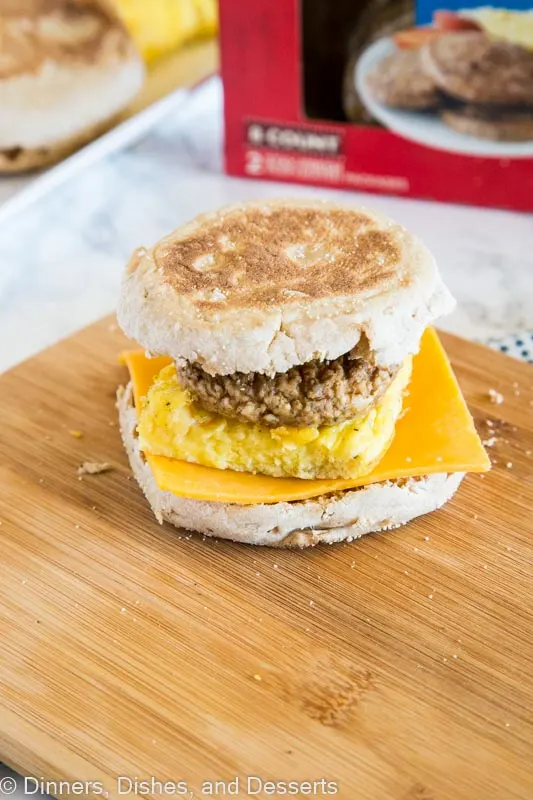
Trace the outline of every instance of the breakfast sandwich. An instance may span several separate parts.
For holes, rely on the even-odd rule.
[[[144,81],[144,66],[121,22],[105,0],[0,0],[0,172],[15,172],[41,167],[58,160],[103,131],[136,94]]]
[[[454,494],[466,471],[485,471],[490,465],[432,323],[455,306],[426,247],[398,224],[374,212],[325,202],[288,200],[241,204],[200,216],[150,248],[135,251],[124,276],[118,314],[121,328],[144,348],[122,354],[132,380],[117,394],[121,431],[132,469],[159,521],[167,520],[182,528],[248,543],[279,546],[303,546],[354,538],[369,532],[393,528],[441,506]]]

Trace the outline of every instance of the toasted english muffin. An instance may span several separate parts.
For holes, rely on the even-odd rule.
[[[101,0],[0,0],[0,170],[10,172],[40,167],[57,160],[105,129],[138,91],[144,79],[144,67],[126,31],[107,3]]]
[[[153,248],[136,250],[124,277],[118,311],[120,327],[151,353],[195,363],[208,375],[225,375],[254,372],[273,376],[314,360],[333,360],[353,350],[364,335],[374,366],[392,368],[418,349],[421,333],[435,318],[450,311],[455,303],[442,282],[432,255],[418,239],[389,219],[368,210],[318,201],[274,200],[230,206],[213,213],[203,215],[173,232]]]

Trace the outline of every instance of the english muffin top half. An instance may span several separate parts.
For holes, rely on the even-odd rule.
[[[317,201],[277,200],[231,206],[200,217],[173,232],[152,248],[135,252],[124,278],[118,320],[127,333],[149,351],[193,364],[210,376],[256,373],[271,377],[312,361],[327,362],[349,354],[359,347],[376,366],[391,369],[417,350],[423,330],[437,317],[453,309],[453,300],[442,282],[433,257],[421,241],[394,222],[372,211]]]

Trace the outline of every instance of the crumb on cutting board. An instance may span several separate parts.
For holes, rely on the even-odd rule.
[[[492,388],[491,387],[488,391],[489,398],[491,403],[496,404],[502,404],[504,401],[504,395]]]
[[[83,438],[84,434],[82,430],[71,429],[67,432],[74,438],[79,439]]]
[[[89,475],[97,475],[112,470],[113,468],[111,464],[107,462],[97,462],[85,461],[78,467],[77,472],[78,476]]]

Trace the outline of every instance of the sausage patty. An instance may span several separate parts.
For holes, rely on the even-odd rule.
[[[442,109],[441,118],[449,127],[463,134],[496,141],[505,141],[516,142],[533,140],[533,109],[509,109],[502,107],[483,106],[467,104],[463,106]]]
[[[205,372],[199,364],[187,362],[176,365],[180,384],[191,392],[205,409],[253,423],[260,423],[269,427],[288,426],[298,427],[332,425],[347,419],[361,418],[368,412],[390,384],[397,373],[400,365],[388,369],[375,366],[369,358],[368,344],[365,340],[350,352],[334,360],[328,361],[315,360],[270,377],[259,373],[235,373],[223,376],[212,376]]]
[[[398,51],[386,57],[375,66],[369,73],[367,77],[367,85],[377,100],[387,106],[401,109],[414,110],[422,110],[436,107],[439,102],[439,94],[434,80],[424,72],[421,62],[419,49],[407,49]]]
[[[424,70],[443,92],[464,101],[510,105],[521,104],[533,105],[533,52],[523,46],[502,40],[493,40],[481,32],[462,31],[447,34],[428,43],[421,49],[421,62]]]

